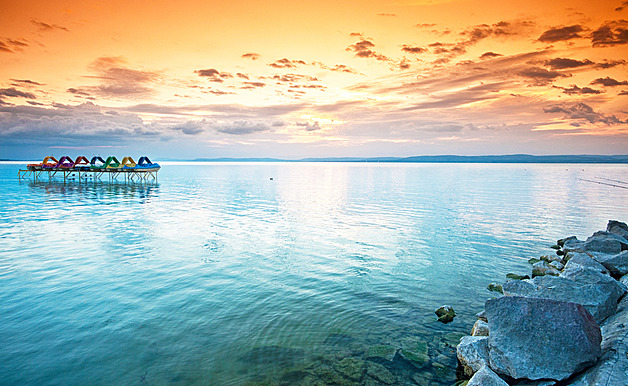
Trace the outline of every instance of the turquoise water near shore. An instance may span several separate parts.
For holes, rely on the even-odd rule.
[[[608,179],[628,182],[627,165],[279,163],[165,163],[156,184],[138,184],[17,180],[17,164],[0,163],[0,343],[0,383],[11,384],[312,384],[335,381],[365,383],[382,377],[400,384],[452,384],[456,378],[455,344],[461,333],[467,333],[490,293],[485,289],[489,282],[503,281],[505,273],[530,273],[527,259],[552,252],[549,248],[557,238],[573,235],[583,238],[606,226],[608,219],[628,221],[628,190],[581,180],[611,183]],[[383,346],[399,348],[426,343],[427,360],[413,363],[397,354],[392,361],[372,354]],[[447,326],[436,321],[434,310],[445,303],[453,306],[459,316]]]

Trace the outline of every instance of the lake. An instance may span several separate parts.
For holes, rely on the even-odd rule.
[[[628,189],[604,185],[628,181],[628,165],[322,163],[162,163],[158,184],[17,180],[17,170],[25,164],[0,163],[0,378],[2,384],[213,384],[218,385],[358,383],[453,384],[456,378],[455,346],[462,333],[468,334],[485,301],[495,295],[485,289],[490,282],[504,282],[506,273],[530,274],[529,258],[554,252],[549,248],[559,238],[575,235],[582,239],[605,227],[609,219],[628,221]],[[445,303],[454,307],[458,316],[448,325],[436,321],[434,310]]]

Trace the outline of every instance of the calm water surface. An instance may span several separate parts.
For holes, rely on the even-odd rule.
[[[557,238],[573,235],[583,238],[604,227],[609,219],[628,221],[628,190],[579,180],[607,178],[628,182],[628,166],[608,165],[363,164],[325,163],[165,164],[159,175],[159,184],[133,184],[17,181],[18,164],[0,164],[0,384],[320,384],[335,382],[367,383],[378,378],[403,384],[452,384],[456,378],[455,345],[460,335],[469,331],[485,300],[492,296],[485,285],[502,280],[507,272],[530,273],[527,259],[547,253]],[[406,361],[399,353],[391,359],[371,355],[382,347],[402,348],[426,343],[429,359],[421,363]],[[437,322],[433,310],[444,304],[451,304],[459,315],[448,325]]]

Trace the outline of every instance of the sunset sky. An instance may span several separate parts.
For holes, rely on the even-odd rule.
[[[275,157],[288,158],[343,156],[402,156],[444,154],[628,154],[628,1],[381,0],[255,1],[144,1],[94,0],[0,1],[0,158],[36,159],[48,154],[150,155],[155,158]]]

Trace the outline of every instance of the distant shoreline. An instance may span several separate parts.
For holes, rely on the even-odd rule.
[[[275,158],[207,158],[185,159],[157,158],[157,161],[174,162],[333,162],[356,163],[488,163],[530,164],[534,163],[547,164],[628,164],[628,155],[545,155],[539,156],[523,154],[513,154],[511,155],[493,155],[471,156],[450,155],[395,157],[333,157],[305,158],[296,160]],[[20,160],[0,159],[0,162],[30,162],[33,160]]]

